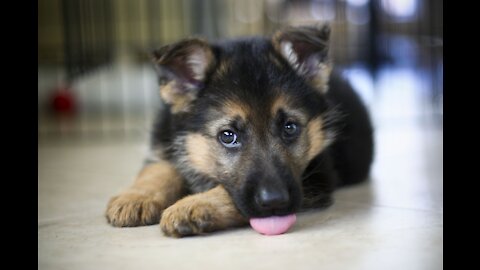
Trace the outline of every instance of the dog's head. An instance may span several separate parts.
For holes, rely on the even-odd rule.
[[[162,48],[154,52],[154,59],[162,74],[160,93],[164,101],[170,108],[175,132],[174,151],[179,167],[194,190],[199,191],[213,184],[222,184],[230,194],[241,213],[247,217],[259,217],[290,214],[299,208],[302,197],[302,174],[310,161],[324,149],[331,137],[325,126],[325,117],[328,108],[324,95],[326,91],[331,68],[328,55],[329,26],[288,28],[276,33],[270,38],[253,38],[213,44],[200,39],[188,39]]]

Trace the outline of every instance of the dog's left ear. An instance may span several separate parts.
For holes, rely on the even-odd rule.
[[[198,93],[203,87],[208,73],[214,64],[215,58],[212,50],[210,46],[206,41],[196,38],[189,38],[173,44],[167,45],[159,49],[152,52],[153,60],[157,66],[161,77],[160,88],[160,93],[163,100],[170,106],[173,113],[188,111],[190,103],[196,98]]]
[[[299,75],[303,77],[312,85],[324,93],[328,90],[328,80],[331,72],[332,66],[328,56],[330,28],[327,24],[322,26],[312,26],[290,27],[275,33],[272,38],[272,43],[276,51],[282,55]]]

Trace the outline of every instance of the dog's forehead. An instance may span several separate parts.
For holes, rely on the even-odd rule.
[[[215,79],[221,81],[226,79],[231,83],[237,86],[243,86],[241,87],[256,85],[260,87],[268,86],[268,84],[273,83],[279,79],[287,66],[286,62],[281,60],[281,56],[276,53],[270,41],[263,38],[257,38],[255,39],[250,39],[236,40],[224,43],[215,47],[217,52],[217,63],[216,68],[213,73]]]
[[[294,116],[300,121],[305,122],[315,114],[318,107],[316,103],[318,97],[316,92],[301,78],[290,69],[273,50],[273,46],[267,40],[245,40],[240,42],[229,43],[225,46],[220,47],[218,55],[218,62],[205,91],[206,102],[210,103],[210,108],[218,118],[227,119],[241,119],[245,122],[259,122],[267,123],[277,115],[280,110]]]
[[[263,99],[263,102],[249,100],[237,98],[227,99],[220,103],[221,105],[210,108],[210,114],[216,115],[211,119],[215,119],[215,125],[213,126],[219,127],[231,125],[234,122],[241,125],[269,125],[272,121],[276,121],[281,113],[302,123],[307,123],[309,117],[306,111],[296,106],[287,95],[277,92],[276,94],[271,96],[267,99]]]

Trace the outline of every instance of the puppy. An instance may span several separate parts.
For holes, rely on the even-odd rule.
[[[269,37],[254,37],[210,43],[198,38],[186,39],[153,51],[153,59],[158,70],[161,98],[164,103],[153,126],[150,146],[151,152],[133,185],[124,192],[112,198],[108,204],[106,215],[109,224],[120,227],[159,224],[165,235],[177,237],[201,234],[247,224],[250,219],[290,216],[303,209],[329,206],[332,202],[332,192],[339,186],[361,182],[367,178],[373,158],[373,129],[367,110],[348,82],[332,70],[332,64],[328,54],[330,27],[326,26],[288,27]]]

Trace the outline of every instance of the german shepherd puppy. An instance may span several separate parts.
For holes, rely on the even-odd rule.
[[[359,182],[367,178],[373,158],[373,141],[372,126],[366,108],[348,83],[332,70],[332,65],[328,55],[330,30],[329,25],[285,28],[268,37],[257,37],[212,43],[196,38],[186,39],[153,51],[153,57],[159,72],[160,94],[164,104],[154,124],[151,140],[151,152],[133,185],[124,192],[110,200],[106,213],[108,222],[117,227],[149,225],[159,223],[165,235],[177,237],[195,235],[247,224],[250,218],[290,215],[307,208],[329,206],[332,202],[332,193],[336,187]]]

